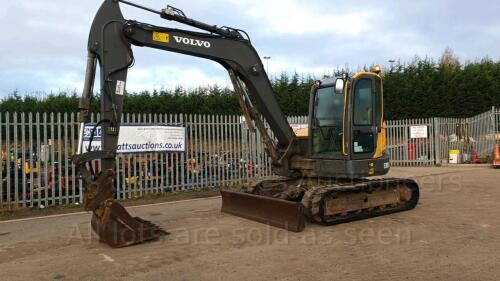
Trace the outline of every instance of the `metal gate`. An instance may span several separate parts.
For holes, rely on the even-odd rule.
[[[391,165],[398,166],[430,166],[435,165],[436,161],[435,156],[435,129],[434,120],[431,118],[427,118],[423,119],[414,119],[387,121],[387,146],[391,161]],[[418,134],[414,131],[419,131],[419,134]]]
[[[491,156],[493,151],[493,147],[497,138],[498,123],[498,110],[492,109],[493,110],[468,118],[438,118],[439,124],[439,144],[441,149],[439,151],[441,159],[447,159],[450,150],[459,150],[462,156],[462,161],[465,162],[472,160],[472,158],[485,159]]]

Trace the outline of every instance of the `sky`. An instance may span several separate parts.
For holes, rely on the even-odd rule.
[[[446,47],[450,47],[462,62],[473,61],[487,56],[497,61],[500,57],[500,20],[498,16],[500,1],[427,0],[413,1],[392,1],[272,0],[221,0],[217,1],[199,0],[132,0],[146,6],[160,10],[168,4],[183,10],[187,16],[214,25],[235,27],[247,31],[261,57],[270,56],[268,72],[272,77],[284,72],[320,76],[346,66],[355,69],[368,65],[379,64],[387,68],[391,59],[409,63],[415,56],[438,58]],[[0,24],[3,28],[0,43],[0,97],[4,97],[17,90],[20,95],[48,93],[63,91],[82,91],[84,78],[88,32],[94,16],[103,0],[0,0]],[[134,47],[135,65],[129,72],[127,90],[131,92],[158,89],[170,89],[180,86],[187,88],[210,85],[226,86],[231,84],[226,72],[217,62],[145,48]],[[183,28],[178,24],[163,20],[157,15],[122,5],[125,18],[168,27]]]

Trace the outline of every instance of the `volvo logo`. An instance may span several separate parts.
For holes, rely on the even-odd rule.
[[[177,36],[173,36],[175,40],[177,43],[181,43],[187,45],[196,46],[200,47],[209,48],[211,47],[211,43],[210,42],[201,40],[183,37]]]

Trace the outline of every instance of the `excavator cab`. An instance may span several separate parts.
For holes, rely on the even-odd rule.
[[[389,157],[386,152],[385,125],[383,118],[383,91],[382,80],[380,76],[380,67],[376,66],[372,71],[359,72],[351,76],[346,74],[316,82],[311,91],[310,98],[308,134],[300,133],[296,134],[300,144],[308,143],[304,155],[308,160],[309,165],[294,164],[294,158],[291,164],[308,176],[342,178],[356,178],[386,174],[389,170]]]
[[[377,147],[381,146],[378,151],[385,151],[385,143],[377,143],[377,138],[383,127],[383,107],[382,84],[380,76],[373,72],[364,72],[355,74],[352,78],[345,75],[323,81],[311,97],[311,132],[312,156],[320,158],[353,159],[367,159],[381,157],[380,153],[376,153]]]

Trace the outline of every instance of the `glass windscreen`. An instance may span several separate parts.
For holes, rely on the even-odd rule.
[[[343,121],[344,107],[344,95],[340,94],[336,94],[333,87],[329,87],[316,90],[315,105],[313,131],[313,149],[314,153],[332,153],[341,152],[342,146]]]
[[[320,127],[329,126],[341,126],[342,124],[344,109],[344,95],[340,95],[336,94],[333,87],[318,89],[316,97],[316,119]]]

